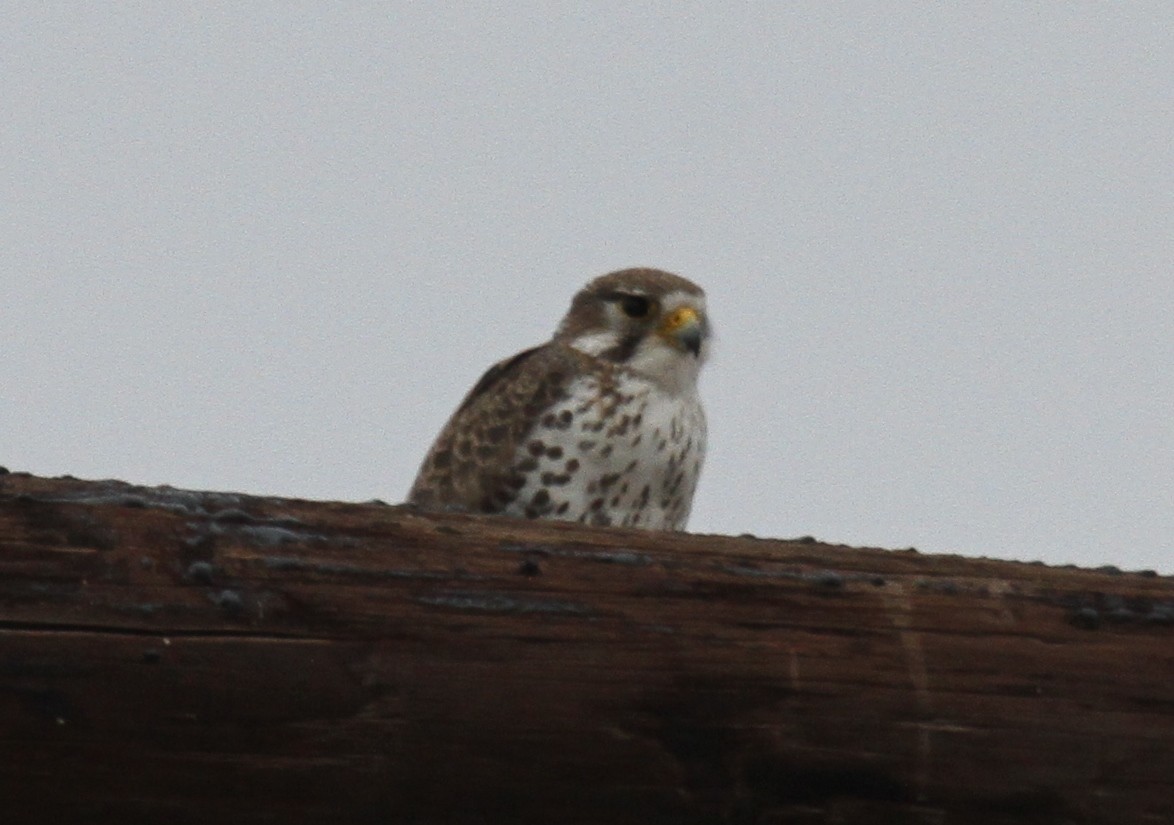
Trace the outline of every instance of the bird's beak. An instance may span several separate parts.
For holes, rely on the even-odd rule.
[[[696,309],[689,307],[680,307],[667,315],[657,331],[664,339],[689,352],[696,356],[700,355],[701,345],[708,332],[706,322]]]

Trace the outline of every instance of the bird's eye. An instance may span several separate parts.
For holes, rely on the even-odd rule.
[[[635,318],[644,318],[648,316],[652,306],[651,300],[643,296],[630,294],[620,296],[620,305],[622,310],[628,317]]]

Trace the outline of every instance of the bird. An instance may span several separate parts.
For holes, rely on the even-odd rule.
[[[697,387],[700,370],[708,358],[712,334],[703,289],[683,277],[655,268],[630,268],[596,277],[579,291],[549,341],[493,364],[466,395],[428,450],[407,499],[420,510],[481,513],[658,530],[685,530],[706,451],[706,419]]]

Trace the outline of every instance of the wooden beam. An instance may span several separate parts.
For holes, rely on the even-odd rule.
[[[418,512],[388,505],[312,502],[9,474],[0,476],[0,809],[6,822],[328,823],[1117,823],[1174,822],[1174,580],[1154,574],[1090,570],[787,541],[647,532]]]

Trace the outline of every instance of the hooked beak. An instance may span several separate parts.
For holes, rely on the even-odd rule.
[[[697,310],[690,307],[681,307],[668,314],[657,331],[662,338],[680,348],[691,353],[696,357],[700,356],[701,346],[708,333],[707,323]]]

